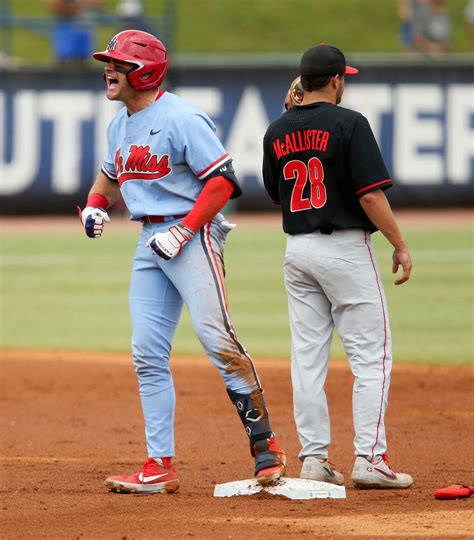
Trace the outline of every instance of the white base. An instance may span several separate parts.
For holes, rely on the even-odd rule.
[[[273,495],[281,495],[291,499],[308,499],[323,498],[346,499],[346,494],[345,487],[323,482],[312,480],[296,478],[289,478],[283,477],[276,484],[267,487],[263,487],[254,479],[230,482],[223,484],[216,484],[214,491],[214,497],[226,497],[248,495],[252,495],[263,492]]]

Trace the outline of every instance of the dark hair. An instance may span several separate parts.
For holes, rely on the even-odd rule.
[[[313,76],[301,75],[301,84],[305,92],[309,92],[319,90],[324,87],[328,85],[332,77],[331,75],[323,76]]]

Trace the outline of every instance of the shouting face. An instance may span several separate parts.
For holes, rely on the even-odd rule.
[[[115,100],[126,101],[137,91],[129,84],[126,73],[136,66],[134,64],[126,62],[122,62],[115,60],[111,60],[105,64],[104,71],[104,77],[106,84],[106,94],[108,99],[115,101]]]

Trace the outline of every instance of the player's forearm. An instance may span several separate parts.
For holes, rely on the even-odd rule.
[[[87,206],[99,206],[106,209],[114,205],[120,197],[120,189],[118,184],[111,182],[101,171],[97,176],[96,180],[89,193],[88,202]],[[96,196],[99,195],[106,198],[107,204],[89,204],[89,201],[104,201]]]
[[[231,181],[221,176],[209,179],[204,186],[193,208],[184,219],[182,224],[194,232],[198,231],[201,227],[213,219],[218,212],[225,206],[234,191],[235,186]]]
[[[382,233],[392,245],[396,249],[406,249],[407,245],[399,228],[385,194],[382,190],[376,190],[365,195],[359,199],[361,205],[364,211],[371,221]]]

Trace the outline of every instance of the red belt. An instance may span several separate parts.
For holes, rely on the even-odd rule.
[[[181,215],[163,216],[144,216],[140,218],[143,222],[148,224],[161,223],[166,221],[170,221],[174,219],[178,219],[183,218],[188,214],[179,214]]]

